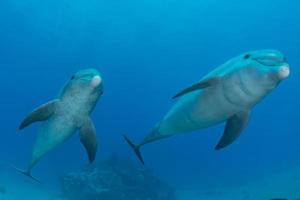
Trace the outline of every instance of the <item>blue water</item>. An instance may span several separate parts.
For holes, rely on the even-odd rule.
[[[237,142],[219,153],[213,150],[223,131],[223,125],[167,139],[148,145],[142,150],[148,167],[158,176],[179,189],[209,187],[226,187],[258,182],[262,179],[269,179],[266,175],[295,169],[300,171],[299,101],[300,67],[300,2],[289,0],[255,0],[249,1],[229,0],[225,1],[213,0],[141,0],[84,1],[58,0],[47,1],[29,0],[1,0],[0,5],[0,48],[1,90],[0,107],[1,115],[0,176],[6,177],[3,182],[20,182],[24,185],[31,185],[31,181],[11,170],[7,166],[9,162],[23,169],[27,166],[39,125],[35,125],[23,131],[18,131],[18,125],[27,113],[36,107],[56,97],[66,81],[78,70],[92,67],[98,69],[103,76],[105,91],[96,108],[92,117],[96,127],[100,146],[97,156],[98,161],[114,153],[130,158],[139,164],[121,136],[126,133],[135,141],[141,140],[166,113],[175,102],[170,98],[183,88],[195,82],[219,65],[231,58],[246,51],[267,48],[278,49],[285,54],[291,66],[291,76],[282,82],[276,90],[254,108],[249,125]],[[45,187],[57,188],[57,177],[88,164],[86,155],[77,135],[44,158],[33,171],[34,175],[47,183]],[[296,187],[292,179],[276,190],[284,190]],[[19,191],[17,187],[11,187],[9,192]]]

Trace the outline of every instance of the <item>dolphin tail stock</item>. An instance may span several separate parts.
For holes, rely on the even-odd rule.
[[[31,175],[30,171],[26,170],[23,170],[16,167],[12,165],[11,165],[13,169],[14,169],[18,172],[28,177],[38,183],[41,184],[41,181],[40,181]]]
[[[142,146],[134,144],[126,135],[123,135],[123,136],[125,140],[128,144],[133,150],[136,155],[141,163],[144,165],[144,163],[145,165],[144,160],[140,151],[140,147]]]

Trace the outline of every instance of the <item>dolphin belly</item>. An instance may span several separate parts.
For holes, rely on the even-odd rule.
[[[158,126],[156,130],[160,133],[161,136],[172,135],[180,133],[184,133],[206,128],[213,125],[223,122],[235,113],[236,113],[239,108],[226,100],[222,86],[223,85],[218,85],[207,89],[189,94],[181,98],[177,103],[165,117]]]
[[[35,163],[47,153],[68,139],[75,133],[76,129],[76,127],[72,120],[69,120],[62,116],[53,116],[53,117],[43,124],[38,135],[34,146],[32,158],[32,166]]]

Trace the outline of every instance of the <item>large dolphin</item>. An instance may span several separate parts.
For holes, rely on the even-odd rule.
[[[240,55],[228,61],[211,72],[197,83],[185,89],[172,98],[179,98],[179,100],[167,114],[145,138],[140,143],[136,144],[130,141],[128,137],[124,136],[126,141],[133,149],[135,153],[144,165],[144,162],[139,149],[144,145],[164,138],[179,134],[206,128],[227,121],[223,135],[215,148],[217,150],[221,149],[231,144],[238,138],[242,131],[246,126],[250,115],[251,109],[279,84],[282,80],[288,77],[290,71],[289,66],[284,56],[281,52],[274,50],[258,50]]]
[[[80,134],[80,139],[87,152],[90,162],[94,161],[96,155],[97,145],[95,128],[91,119],[90,115],[103,91],[102,79],[98,71],[94,69],[87,69],[78,72],[72,76],[68,82],[67,82],[58,98],[47,103],[39,107],[30,113],[22,122],[19,128],[22,129],[28,126],[34,122],[43,121],[41,128],[38,135],[33,149],[32,158],[26,171],[18,170],[25,175],[30,177],[37,181],[39,181],[31,176],[31,172],[33,168],[44,155],[68,139],[79,130]]]

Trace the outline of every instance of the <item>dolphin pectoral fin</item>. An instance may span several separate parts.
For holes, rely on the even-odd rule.
[[[80,131],[80,140],[87,152],[90,163],[91,163],[95,160],[97,149],[97,142],[96,131],[93,123],[91,119],[88,119],[81,128]]]
[[[19,127],[20,130],[23,129],[28,126],[34,122],[47,120],[55,111],[57,105],[59,101],[60,100],[54,100],[49,102],[45,104],[44,104],[33,111],[23,120]]]
[[[220,77],[212,77],[214,78],[207,79],[193,85],[183,90],[177,94],[173,97],[171,98],[173,99],[177,98],[191,92],[193,92],[197,90],[199,90],[212,86],[216,84],[220,81]]]
[[[225,127],[225,130],[221,139],[215,148],[217,150],[223,149],[225,147],[233,143],[240,135],[242,131],[246,126],[248,122],[250,114],[250,112],[248,111],[244,111],[237,114],[236,114],[230,118],[228,120]]]

